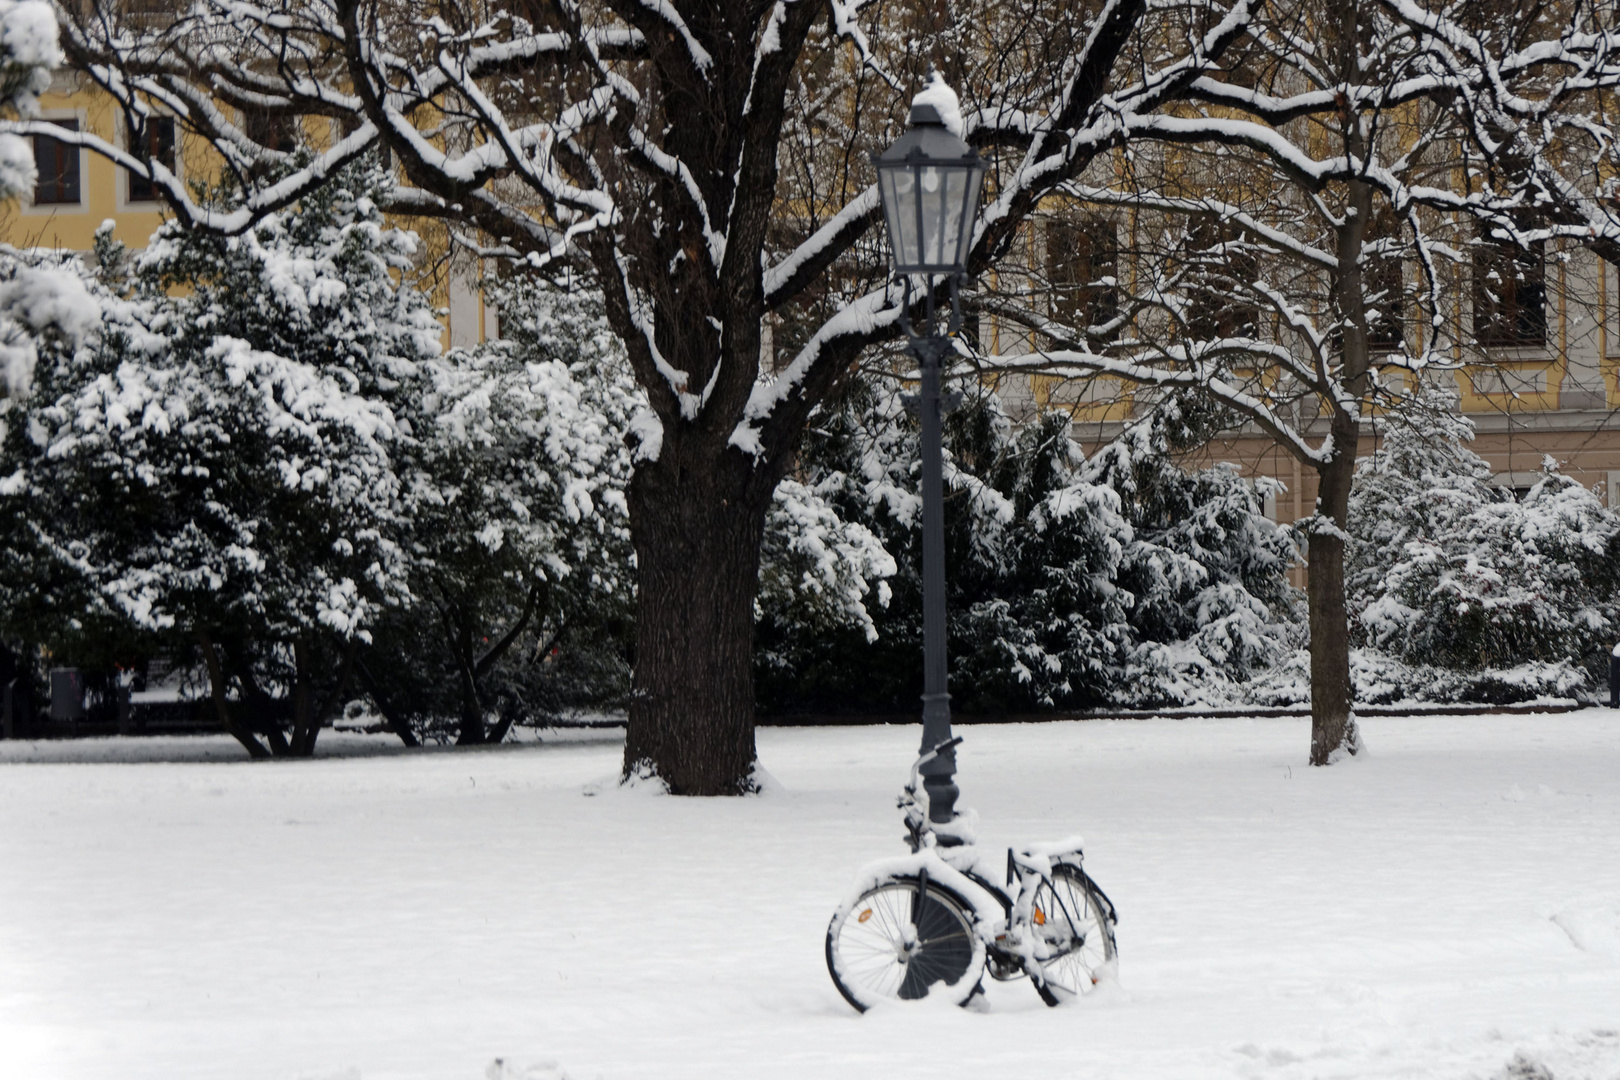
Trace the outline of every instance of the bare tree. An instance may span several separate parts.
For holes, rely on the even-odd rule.
[[[1588,7],[1498,3],[1427,7],[1417,4],[1306,0],[1271,4],[1215,69],[1197,80],[1175,110],[1128,118],[1127,153],[1062,190],[1129,234],[1117,271],[1086,286],[1108,302],[1043,308],[1018,295],[985,298],[983,307],[1053,343],[1017,364],[1035,370],[1157,387],[1197,387],[1284,447],[1320,481],[1315,515],[1307,521],[1314,765],[1357,749],[1344,588],[1345,525],[1361,429],[1380,412],[1421,408],[1416,390],[1425,379],[1492,363],[1499,348],[1547,344],[1547,246],[1585,244],[1612,258],[1616,221],[1597,173],[1613,146],[1603,93],[1617,78],[1613,39]]]

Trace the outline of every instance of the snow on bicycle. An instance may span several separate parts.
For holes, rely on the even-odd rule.
[[[1051,1006],[1082,996],[1113,974],[1116,966],[1115,906],[1083,869],[1081,838],[1007,849],[1004,865],[976,846],[976,816],[971,811],[946,824],[931,822],[916,793],[920,767],[963,741],[958,736],[920,755],[898,802],[905,821],[911,854],[873,862],[863,868],[850,895],[837,909],[827,930],[826,958],[835,986],[861,1012],[886,1000],[916,1000],[939,992],[960,1005],[982,991],[985,971],[1000,982],[1029,976],[1038,994]]]

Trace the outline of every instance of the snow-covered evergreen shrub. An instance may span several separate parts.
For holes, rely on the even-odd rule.
[[[1089,462],[1069,438],[1067,417],[1052,413],[1015,430],[992,394],[981,394],[947,418],[946,515],[951,682],[954,705],[968,711],[1015,711],[1096,705],[1185,703],[1221,697],[1287,652],[1299,639],[1295,598],[1284,577],[1293,552],[1285,535],[1262,516],[1259,496],[1227,467],[1186,474],[1171,459],[1189,433],[1176,402]],[[799,480],[845,522],[861,524],[895,559],[888,605],[868,606],[875,635],[832,630],[762,602],[756,668],[766,709],[914,710],[921,677],[920,510],[915,424],[895,392],[859,382],[838,408],[818,419],[802,454]]]
[[[499,290],[504,340],[440,356],[441,324],[410,282],[416,239],[386,224],[369,194],[380,174],[356,166],[317,193],[235,238],[164,227],[137,261],[101,233],[96,267],[34,253],[26,266],[69,274],[88,300],[93,324],[66,333],[59,318],[33,338],[44,356],[31,398],[0,401],[0,504],[7,532],[0,588],[7,637],[41,643],[83,665],[128,664],[158,652],[219,661],[213,682],[262,729],[281,724],[299,687],[319,686],[324,710],[353,673],[402,732],[448,723],[473,742],[518,720],[622,694],[626,688],[631,561],[623,490],[630,468],[622,434],[639,399],[619,346],[587,291],[573,294],[515,280]]]
[[[1305,613],[1285,573],[1296,557],[1291,539],[1263,514],[1264,498],[1281,486],[1262,476],[1251,487],[1229,463],[1189,472],[1176,464],[1176,455],[1201,449],[1224,420],[1196,398],[1170,397],[1092,458],[1083,471],[1089,479],[1119,493],[1134,534],[1123,559],[1118,583],[1134,597],[1129,617],[1135,643],[1127,676],[1114,700],[1141,707],[1228,701],[1241,693],[1241,685],[1278,664],[1303,640]]]
[[[1530,661],[1509,667],[1479,671],[1455,670],[1422,663],[1408,664],[1371,648],[1354,648],[1351,652],[1351,676],[1356,704],[1367,706],[1409,706],[1416,703],[1510,703],[1542,698],[1566,699],[1589,693],[1591,684],[1587,670],[1567,662]],[[1264,707],[1306,706],[1310,704],[1310,660],[1307,650],[1300,649],[1243,687],[1243,702]]]
[[[879,637],[868,603],[874,601],[879,610],[888,605],[891,594],[887,579],[896,572],[895,562],[878,537],[860,522],[843,520],[824,495],[841,487],[845,478],[838,473],[821,478],[815,486],[790,478],[779,483],[767,516],[756,612],[769,610],[802,625],[826,632],[857,626],[870,642]]]
[[[26,394],[37,357],[37,339],[44,335],[63,334],[77,340],[100,318],[99,308],[82,285],[79,274],[53,257],[0,247],[0,398]],[[53,8],[42,0],[0,0],[0,116],[30,118],[38,114],[39,98],[50,86],[52,69],[63,61]],[[11,198],[33,189],[37,176],[30,139],[7,132],[0,134],[0,198]]]
[[[0,275],[10,282],[31,280],[68,281],[82,298],[70,331],[51,316],[21,330],[29,376],[34,376],[36,357],[45,355],[41,381],[26,394],[0,399],[0,634],[11,644],[47,646],[53,653],[104,666],[151,648],[149,627],[145,632],[118,605],[101,592],[87,556],[97,533],[85,516],[100,520],[123,499],[101,495],[90,478],[81,476],[73,461],[56,460],[49,451],[59,438],[81,446],[67,420],[75,414],[80,393],[118,364],[117,353],[144,345],[156,352],[162,341],[139,321],[140,307],[110,293],[76,255],[27,250],[0,260]]]
[[[1615,558],[1620,519],[1548,459],[1541,477],[1522,499],[1492,482],[1490,466],[1464,445],[1472,436],[1472,425],[1440,402],[1417,416],[1390,426],[1380,451],[1360,464],[1350,512],[1352,542],[1347,563],[1347,590],[1356,644],[1406,665],[1410,696],[1457,700],[1511,701],[1549,694],[1564,695],[1586,682],[1585,672],[1604,679],[1616,629],[1617,572]]]
[[[500,314],[501,339],[423,362],[415,398],[400,404],[415,436],[401,451],[409,574],[415,604],[386,614],[364,673],[381,708],[416,727],[453,723],[462,742],[498,738],[511,723],[549,717],[569,708],[615,704],[628,692],[628,647],[633,582],[624,488],[631,468],[623,434],[641,400],[619,342],[608,329],[598,294],[587,289],[563,290],[542,280],[513,277],[490,287]]]
[[[291,707],[294,690],[334,680],[385,607],[409,601],[406,558],[398,542],[402,493],[392,454],[406,431],[390,402],[436,351],[440,328],[421,297],[395,280],[414,252],[410,235],[388,227],[365,192],[375,178],[358,169],[238,237],[220,237],[165,225],[129,270],[105,227],[98,243],[103,281],[83,275],[105,312],[98,334],[77,348],[65,339],[40,358],[36,391],[4,442],[10,511],[27,521],[37,558],[84,583],[83,618],[118,616],[165,647],[200,646],[218,698],[229,681],[258,726],[270,725],[272,746],[281,747],[272,719]],[[30,579],[8,578],[11,595],[34,588]]]
[[[38,97],[49,89],[52,69],[62,62],[63,57],[58,38],[58,28],[51,5],[43,0],[0,0],[0,115],[31,117],[38,114]],[[0,197],[10,197],[33,188],[37,174],[29,139],[9,133],[0,133]]]

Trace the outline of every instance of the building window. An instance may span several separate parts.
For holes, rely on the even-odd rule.
[[[125,14],[136,24],[149,27],[173,25],[181,5],[180,0],[123,0],[122,7]]]
[[[80,161],[79,147],[47,135],[35,134],[33,138],[33,149],[37,172],[37,180],[33,201],[37,205],[78,204],[81,196]],[[79,126],[77,119],[49,120],[53,125],[66,131],[78,132]]]
[[[1364,240],[1364,252],[1369,248],[1362,263],[1362,294],[1368,298],[1365,311],[1368,345],[1376,352],[1400,351],[1404,346],[1404,285],[1401,259],[1392,246],[1398,242],[1401,235],[1399,223],[1387,209],[1375,214]]]
[[[1205,341],[1253,337],[1257,332],[1259,309],[1248,294],[1259,274],[1258,260],[1248,247],[1240,230],[1208,217],[1195,222],[1188,231],[1190,286],[1186,317],[1188,338]]]
[[[243,126],[246,137],[259,146],[281,153],[290,153],[297,148],[296,129],[294,118],[284,114],[275,114],[263,111],[254,111],[245,113]]]
[[[1545,244],[1535,242],[1526,250],[1515,245],[1487,242],[1475,250],[1473,258],[1473,311],[1474,335],[1479,345],[1487,347],[1544,346],[1547,336],[1545,269]]]
[[[271,113],[263,111],[248,111],[243,114],[243,134],[256,146],[272,152],[284,154],[293,152],[297,148],[296,127],[295,119],[288,115]],[[245,172],[251,180],[263,180],[276,172],[276,167],[272,161],[256,153],[253,159],[247,165]]]
[[[140,146],[131,145],[131,150],[135,155],[153,163],[160,164],[172,172],[176,166],[174,119],[167,117],[151,117],[146,120]],[[129,202],[153,202],[159,200],[156,188],[150,179],[132,172],[127,172],[127,198]]]
[[[1052,220],[1046,227],[1046,257],[1051,316],[1057,322],[1085,334],[1088,330],[1114,322],[1120,314],[1120,297],[1117,281],[1120,258],[1119,243],[1114,225],[1106,220],[1090,219],[1084,221]],[[1119,335],[1116,327],[1085,336],[1111,340]]]

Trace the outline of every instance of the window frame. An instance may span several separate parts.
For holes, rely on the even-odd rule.
[[[1054,321],[1082,330],[1118,319],[1123,307],[1123,294],[1119,281],[1125,252],[1119,238],[1119,223],[1110,217],[1094,214],[1059,215],[1047,219],[1043,225],[1044,269],[1048,292],[1047,312]],[[1105,234],[1112,238],[1110,255],[1113,266],[1105,273],[1098,273],[1098,252],[1095,237]],[[1093,284],[1099,277],[1112,276],[1116,284],[1110,286]],[[1105,343],[1117,340],[1121,329],[1117,327],[1112,333],[1102,338]],[[1080,272],[1078,252],[1083,244],[1085,272]],[[1071,246],[1075,249],[1064,258],[1062,246]]]
[[[1548,349],[1553,326],[1548,309],[1547,264],[1546,241],[1538,241],[1527,251],[1515,244],[1482,238],[1482,242],[1472,253],[1469,297],[1470,331],[1474,344],[1482,350],[1544,351]],[[1496,300],[1499,310],[1493,314],[1482,300],[1488,296],[1487,274],[1504,265],[1515,267],[1513,296]],[[1535,260],[1537,303],[1533,306],[1519,301],[1520,277],[1517,268],[1527,265],[1531,258]],[[1533,310],[1539,334],[1525,334],[1526,314]],[[1501,333],[1503,323],[1512,323],[1512,329]]]
[[[1372,222],[1363,239],[1364,260],[1360,269],[1364,296],[1383,287],[1385,295],[1380,301],[1367,304],[1368,327],[1367,342],[1371,353],[1380,356],[1403,352],[1407,347],[1407,326],[1405,260],[1400,254],[1366,257],[1366,246],[1389,240],[1401,240],[1402,223],[1386,207],[1373,214]]]
[[[1262,307],[1254,298],[1235,292],[1224,293],[1212,279],[1226,277],[1234,281],[1241,276],[1259,276],[1259,259],[1252,254],[1240,252],[1227,256],[1216,268],[1216,272],[1201,274],[1199,280],[1190,284],[1183,334],[1191,341],[1241,339],[1246,326],[1254,338],[1262,337]],[[1220,247],[1243,242],[1247,239],[1243,227],[1212,215],[1200,215],[1188,222],[1187,233],[1190,256],[1202,259]]]
[[[88,162],[85,148],[54,140],[76,154],[77,199],[40,201],[38,197],[40,186],[39,182],[20,199],[23,214],[42,216],[63,213],[82,213],[88,209]],[[36,118],[42,122],[60,126],[66,121],[74,126],[63,129],[83,134],[87,128],[86,117],[83,109],[45,110]],[[30,137],[30,149],[35,152],[35,163],[38,168],[37,140],[48,136],[37,133]]]
[[[129,169],[120,166],[116,169],[120,175],[118,190],[119,208],[136,210],[161,209],[164,203],[154,184],[149,197],[136,196],[134,186],[138,179]],[[149,124],[159,121],[165,122],[169,128],[169,141],[168,154],[171,160],[161,162],[175,175],[182,178],[181,131],[175,118],[166,114],[157,114],[148,119]],[[127,127],[121,119],[119,126],[120,140],[124,149],[133,156],[137,156]]]

